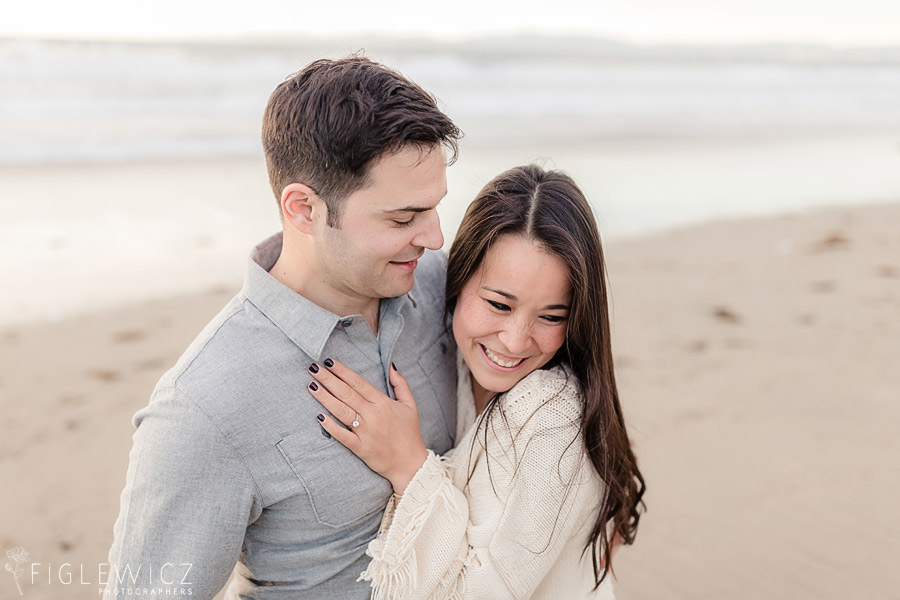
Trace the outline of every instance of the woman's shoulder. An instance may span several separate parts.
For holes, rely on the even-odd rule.
[[[511,423],[521,427],[533,422],[538,427],[548,424],[555,426],[570,424],[579,425],[581,418],[583,401],[578,379],[568,366],[561,364],[548,369],[537,369],[524,378],[506,393],[501,406]]]

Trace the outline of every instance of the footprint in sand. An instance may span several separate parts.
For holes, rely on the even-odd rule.
[[[116,371],[96,368],[92,368],[86,372],[89,377],[107,382],[112,382],[118,380],[120,374]]]
[[[810,284],[810,288],[813,292],[818,293],[828,293],[834,291],[836,288],[836,284],[832,281],[826,280],[821,281],[815,281]]]
[[[815,325],[816,321],[814,315],[810,314],[804,314],[797,317],[797,321],[800,325],[805,326],[810,326]]]
[[[712,315],[719,321],[735,324],[741,322],[741,317],[726,306],[717,306],[712,309]]]
[[[58,402],[63,405],[78,405],[83,403],[85,399],[85,396],[80,394],[66,394],[58,398]]]
[[[728,349],[741,349],[750,348],[752,345],[751,341],[745,338],[728,337],[725,341],[725,347]]]
[[[706,351],[709,345],[706,340],[696,340],[687,344],[686,348],[689,352],[696,353],[701,353]]]
[[[849,240],[842,232],[834,232],[825,236],[820,240],[814,244],[814,251],[823,251],[840,249],[845,247],[849,244]]]
[[[900,278],[900,268],[890,265],[882,265],[878,267],[877,272],[879,276],[886,278]]]
[[[165,358],[151,358],[139,362],[135,364],[135,369],[139,371],[153,370],[157,370],[167,366],[168,362]]]
[[[223,295],[227,295],[233,293],[231,289],[227,287],[223,286],[215,286],[206,290],[205,294],[214,296]]]
[[[128,343],[140,340],[146,337],[146,333],[144,330],[136,329],[134,330],[125,330],[117,332],[113,335],[113,339],[114,343]]]
[[[716,416],[716,412],[711,410],[699,409],[689,409],[678,413],[674,416],[674,420],[680,423],[682,422],[693,423],[705,421]]]
[[[614,356],[614,362],[618,368],[627,368],[635,365],[637,362],[633,357],[624,355]]]

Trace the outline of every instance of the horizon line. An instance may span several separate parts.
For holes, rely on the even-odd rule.
[[[313,46],[325,43],[356,41],[361,37],[370,42],[385,43],[435,43],[447,48],[474,41],[496,45],[503,40],[533,38],[546,42],[563,42],[567,45],[591,43],[611,49],[631,50],[670,49],[770,50],[808,50],[838,53],[900,51],[900,44],[856,43],[781,39],[777,40],[701,40],[691,41],[678,39],[636,40],[621,36],[580,33],[558,33],[528,30],[447,35],[427,33],[359,31],[318,35],[306,35],[298,42],[296,34],[288,31],[235,33],[215,32],[198,32],[190,34],[134,34],[122,35],[95,33],[78,34],[46,33],[14,33],[0,31],[0,41],[83,42],[134,44],[205,44],[228,43],[267,45],[284,45],[289,42],[302,46]]]

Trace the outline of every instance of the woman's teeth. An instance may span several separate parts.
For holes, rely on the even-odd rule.
[[[506,368],[514,367],[518,365],[525,360],[524,358],[514,361],[507,362],[500,359],[488,348],[482,345],[489,359],[499,365]]]

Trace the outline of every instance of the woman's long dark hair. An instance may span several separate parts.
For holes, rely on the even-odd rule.
[[[585,447],[593,465],[606,487],[592,531],[584,550],[591,552],[595,580],[598,587],[611,568],[611,541],[618,534],[628,545],[634,541],[642,507],[645,484],[630,444],[622,414],[614,375],[604,260],[598,228],[589,204],[573,180],[560,171],[547,171],[535,165],[512,168],[496,177],[483,188],[467,210],[449,253],[446,293],[446,314],[452,314],[464,285],[477,270],[492,243],[505,234],[519,235],[540,245],[558,257],[569,267],[572,297],[566,340],[548,366],[565,363],[578,379],[584,399],[582,411],[582,431]],[[606,528],[610,520],[613,525],[611,534]]]

